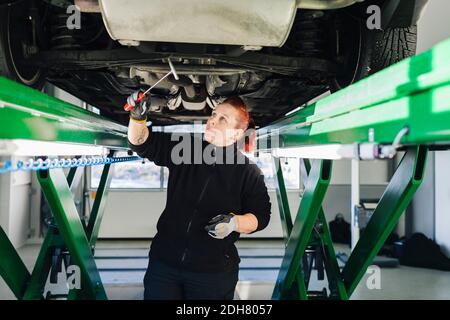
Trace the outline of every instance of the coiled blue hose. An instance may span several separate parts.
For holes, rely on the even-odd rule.
[[[31,158],[25,161],[19,159],[15,165],[13,165],[12,161],[8,160],[2,163],[0,161],[0,174],[2,173],[18,171],[27,171],[31,170],[35,171],[42,170],[48,170],[56,168],[68,168],[84,166],[89,166],[109,164],[123,162],[135,161],[142,160],[142,158],[137,156],[121,157],[102,157],[98,156],[96,157],[66,158],[57,159],[59,158],[50,159],[50,158],[45,159],[39,158],[35,159]]]

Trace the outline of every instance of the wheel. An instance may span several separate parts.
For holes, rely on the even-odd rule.
[[[360,19],[348,14],[344,14],[337,19],[336,34],[335,40],[336,44],[336,58],[338,65],[337,74],[330,84],[331,91],[336,91],[349,85],[365,77],[381,70],[397,62],[414,55],[416,51],[417,35],[417,27],[413,26],[404,28],[389,28],[385,30],[370,30],[366,27],[364,19]]]
[[[36,17],[40,12],[40,8],[35,7],[35,15],[32,10],[33,1],[23,1],[7,6],[3,6],[0,11],[0,75],[34,88],[40,89],[44,86],[45,72],[40,68],[30,64],[30,56],[35,53],[40,44],[38,38],[41,33],[39,29],[40,25],[39,20],[34,19],[30,19],[31,16]]]

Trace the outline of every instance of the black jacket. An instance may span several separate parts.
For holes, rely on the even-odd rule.
[[[252,213],[257,217],[258,223],[257,232],[269,225],[271,205],[261,170],[238,150],[236,144],[222,148],[216,147],[202,139],[202,135],[184,134],[183,137],[161,132],[152,132],[151,126],[149,137],[144,144],[137,146],[128,142],[131,149],[140,156],[154,162],[156,165],[168,167],[169,171],[166,206],[157,224],[157,232],[151,245],[150,258],[159,260],[169,265],[197,272],[218,272],[237,268],[240,261],[234,242],[239,238],[239,233],[234,232],[222,240],[211,237],[204,228],[210,219],[219,214],[227,214],[231,212],[238,214]],[[211,155],[213,159],[201,157],[202,153]],[[229,151],[234,151],[234,157],[226,156]],[[179,155],[183,157],[184,163],[180,163]],[[229,164],[231,158],[235,164]],[[194,149],[185,149],[189,146]]]

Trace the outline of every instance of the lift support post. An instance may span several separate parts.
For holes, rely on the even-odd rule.
[[[273,293],[272,299],[348,299],[352,294],[403,212],[411,201],[423,178],[428,150],[444,150],[450,147],[450,50],[450,39],[437,45],[429,51],[402,61],[363,80],[296,111],[266,127],[258,129],[257,152],[270,152],[273,157],[273,166],[276,177],[276,191],[286,249]],[[341,158],[376,159],[376,153],[386,147],[398,148],[405,153],[377,206],[365,230],[343,269],[339,268],[322,206],[331,175],[332,159]],[[291,217],[281,168],[283,155],[301,158],[304,174],[304,190],[294,224]],[[321,251],[321,263],[325,270],[328,283],[328,292],[314,292],[308,288],[312,269],[311,255]],[[332,157],[322,156],[326,150],[336,149],[336,144],[340,149]],[[359,152],[366,146],[366,150],[373,151],[372,158]],[[321,153],[312,155],[311,146],[320,147]],[[314,159],[311,169],[308,158]],[[378,157],[388,156],[380,153]]]

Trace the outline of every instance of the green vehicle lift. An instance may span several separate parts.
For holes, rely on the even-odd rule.
[[[349,299],[421,184],[425,168],[428,150],[449,150],[450,141],[450,38],[422,54],[409,58],[314,103],[300,108],[268,126],[257,130],[257,151],[272,153],[277,198],[286,248],[272,297],[274,299]],[[403,151],[404,155],[382,196],[365,229],[342,270],[339,267],[322,205],[331,178],[332,160],[344,158],[370,160],[381,158],[392,158],[398,151]],[[280,158],[296,157],[301,159],[304,189],[294,222],[291,217]],[[314,291],[309,288],[313,257],[319,266],[318,273],[325,272],[329,290]]]
[[[258,129],[257,152],[272,152],[277,185],[277,196],[286,247],[272,299],[349,299],[374,258],[422,181],[428,150],[447,149],[450,139],[450,39],[437,45],[429,51],[401,62],[286,116],[266,127]],[[53,214],[53,221],[46,236],[34,268],[30,273],[2,229],[0,227],[0,274],[18,299],[43,299],[45,285],[56,250],[66,253],[61,256],[79,267],[81,272],[81,290],[70,290],[68,299],[107,299],[95,262],[93,253],[110,183],[109,166],[105,165],[89,221],[85,224],[79,217],[70,191],[75,169],[66,176],[62,169],[43,170],[38,172],[38,178]],[[343,269],[339,268],[322,206],[332,174],[332,160],[326,157],[304,156],[301,150],[297,153],[302,160],[304,191],[295,219],[291,218],[281,166],[282,151],[312,147],[341,147],[339,153],[365,159],[391,157],[398,151],[405,152],[371,219]],[[126,128],[87,111],[0,77],[0,139],[19,139],[89,145],[105,147],[112,151],[127,148]],[[309,289],[312,255],[318,251],[321,264],[327,277],[329,292],[314,292]],[[11,127],[11,123],[20,123],[20,126]]]
[[[58,298],[59,296],[45,295],[44,291],[48,277],[57,277],[57,273],[61,271],[61,263],[65,264],[66,268],[75,264],[80,270],[80,288],[72,288],[67,295],[67,299],[103,299],[107,298],[94,258],[94,251],[102,218],[105,208],[111,179],[110,170],[110,163],[104,165],[92,209],[87,222],[81,219],[74,202],[70,187],[74,181],[75,174],[80,167],[71,167],[66,177],[62,168],[37,171],[37,177],[52,213],[52,219],[42,245],[32,272],[30,273],[2,228],[0,226],[0,275],[18,299],[33,299]],[[17,139],[35,141],[57,142],[79,146],[93,146],[109,148],[109,157],[114,156],[115,150],[127,150],[127,128],[112,122],[100,116],[11,81],[0,76],[0,139],[13,140]],[[21,125],[11,126],[13,122]]]

